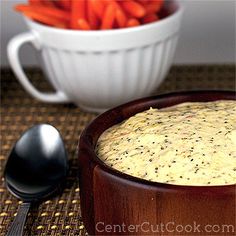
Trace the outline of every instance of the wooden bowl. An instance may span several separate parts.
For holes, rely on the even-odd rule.
[[[97,117],[83,132],[80,139],[79,148],[79,172],[81,207],[83,220],[87,230],[90,235],[227,235],[234,235],[235,231],[235,219],[236,185],[216,186],[186,186],[158,183],[145,180],[125,174],[111,168],[103,163],[95,154],[95,148],[98,138],[105,130],[137,113],[153,107],[161,108],[185,102],[203,102],[219,100],[236,100],[235,93],[226,91],[200,91],[196,92],[190,92],[176,93],[146,98],[131,102],[108,111]]]

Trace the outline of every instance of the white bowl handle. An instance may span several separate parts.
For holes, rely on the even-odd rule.
[[[25,89],[27,91],[34,97],[42,101],[47,102],[55,103],[58,102],[69,102],[69,100],[67,96],[61,91],[57,91],[56,93],[43,93],[39,91],[31,84],[23,70],[19,59],[19,51],[22,45],[26,43],[32,43],[37,50],[40,50],[40,45],[36,35],[32,32],[27,32],[18,35],[11,39],[8,45],[7,51],[10,64],[15,74],[19,81]]]

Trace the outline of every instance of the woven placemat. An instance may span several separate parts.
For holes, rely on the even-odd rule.
[[[14,216],[21,201],[12,196],[6,189],[4,185],[3,172],[7,156],[12,146],[23,131],[35,124],[40,123],[49,123],[58,128],[63,136],[69,156],[70,169],[67,181],[66,187],[61,194],[44,202],[31,210],[27,220],[25,231],[25,235],[84,235],[86,234],[81,217],[80,206],[78,181],[77,176],[78,169],[77,162],[77,146],[80,134],[83,129],[97,114],[83,112],[78,108],[71,104],[64,105],[56,104],[48,104],[37,101],[26,94],[9,69],[1,69],[1,131],[0,136],[1,142],[0,165],[0,235],[5,235],[7,229]],[[213,65],[211,66],[176,66],[172,68],[167,78],[156,92],[157,94],[175,91],[206,89],[212,89],[235,90],[235,65]],[[48,91],[50,87],[38,69],[28,69],[27,73],[37,87],[44,91]]]

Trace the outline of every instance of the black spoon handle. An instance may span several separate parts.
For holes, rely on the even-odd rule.
[[[21,236],[23,235],[23,231],[27,215],[30,208],[31,204],[30,202],[24,202],[19,206],[16,217],[14,219],[6,236]]]

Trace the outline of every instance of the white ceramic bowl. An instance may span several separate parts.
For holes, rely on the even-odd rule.
[[[8,46],[8,54],[10,63],[17,77],[24,87],[31,95],[40,100],[47,102],[73,102],[85,110],[100,112],[128,101],[150,95],[159,85],[165,77],[171,65],[177,42],[183,8],[175,1],[169,1],[166,7],[173,12],[169,16],[157,22],[137,27],[121,29],[100,31],[82,31],[66,30],[48,27],[25,18],[30,31],[14,37],[10,42]],[[21,67],[18,54],[19,48],[25,43],[32,43],[41,55],[44,66],[43,67],[52,85],[56,90],[56,94],[45,94],[35,89],[26,76]]]

